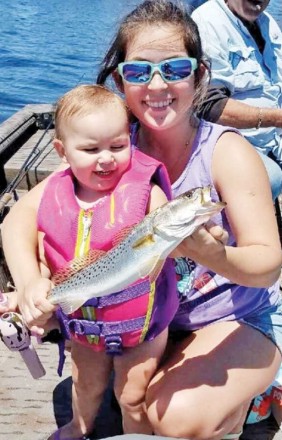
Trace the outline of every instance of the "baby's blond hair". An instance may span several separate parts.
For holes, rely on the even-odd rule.
[[[62,140],[64,126],[68,123],[69,119],[75,116],[85,116],[103,106],[110,105],[118,105],[128,118],[128,113],[127,108],[122,98],[121,98],[116,94],[103,86],[87,84],[88,85],[80,85],[69,91],[58,100],[55,112],[55,138]]]

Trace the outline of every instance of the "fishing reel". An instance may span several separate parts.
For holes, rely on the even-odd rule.
[[[39,114],[36,114],[36,127],[43,130],[50,129],[54,128],[54,113],[52,112],[43,112]]]

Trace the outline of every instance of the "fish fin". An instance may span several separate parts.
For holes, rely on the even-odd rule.
[[[113,246],[115,246],[117,245],[127,237],[131,232],[133,228],[136,224],[133,224],[135,225],[125,227],[122,229],[116,234],[115,235],[112,242],[113,244]]]
[[[150,283],[151,283],[155,282],[159,275],[163,267],[165,260],[159,260],[155,266],[153,270],[150,274],[149,277]]]
[[[159,261],[159,256],[152,256],[151,258],[146,261],[146,263],[145,263],[139,267],[139,272],[140,278],[144,278],[148,276],[152,273],[153,273],[155,269],[158,265]]]
[[[181,224],[163,225],[159,225],[154,228],[155,232],[159,235],[169,238],[184,238],[192,234],[200,223],[193,219],[192,221],[188,221],[185,223]]]
[[[88,253],[81,257],[76,258],[68,262],[66,266],[63,267],[56,272],[52,278],[52,282],[56,285],[61,283],[65,281],[78,272],[96,261],[102,257],[106,252],[101,250],[90,250]]]
[[[155,241],[153,235],[154,234],[148,234],[150,235],[146,235],[135,241],[132,246],[133,249],[137,249],[142,247],[150,245]]]
[[[77,272],[70,267],[68,265],[60,269],[53,275],[52,280],[53,284],[56,285],[62,283],[68,279]]]
[[[65,299],[61,300],[59,304],[63,312],[64,313],[68,315],[74,312],[80,308],[85,302],[86,300],[80,296],[78,294],[76,298],[71,297],[73,298]]]
[[[107,252],[102,250],[92,249],[90,249],[87,254],[86,254],[82,257],[77,260],[79,260],[81,259],[86,261],[86,264],[82,267],[85,267],[95,262],[105,255]],[[73,260],[74,261],[77,259]]]

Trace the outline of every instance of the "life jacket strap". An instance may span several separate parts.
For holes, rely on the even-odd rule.
[[[149,279],[139,281],[133,285],[125,289],[114,294],[108,295],[101,297],[95,297],[87,301],[83,306],[91,306],[96,308],[100,308],[118,304],[137,298],[149,292],[151,287]]]
[[[68,334],[74,333],[81,336],[82,335],[89,336],[89,335],[106,337],[109,336],[117,335],[142,329],[145,323],[146,316],[135,318],[124,321],[112,321],[108,322],[96,321],[91,321],[83,319],[76,318],[63,320],[64,325]]]

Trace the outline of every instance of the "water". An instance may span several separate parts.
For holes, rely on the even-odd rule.
[[[117,29],[120,18],[142,1],[135,0],[31,0],[0,0],[1,29],[0,38],[0,64],[1,68],[0,83],[0,123],[27,104],[40,103],[51,103],[56,101],[58,97],[79,83],[95,82],[98,68],[104,53]],[[282,27],[282,9],[280,5],[280,0],[270,0],[269,10]],[[201,4],[202,0],[187,0],[187,3]]]

